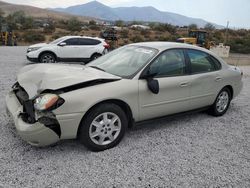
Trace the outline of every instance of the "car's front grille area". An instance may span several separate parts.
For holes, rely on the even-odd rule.
[[[13,91],[15,94],[20,103],[23,107],[23,111],[20,115],[23,120],[24,121],[28,123],[36,123],[35,116],[34,108],[32,100],[29,100],[29,97],[27,92],[22,88],[18,82],[12,86]]]

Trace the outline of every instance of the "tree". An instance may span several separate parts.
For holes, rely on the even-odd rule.
[[[204,27],[204,29],[208,31],[212,31],[215,30],[215,26],[213,24],[209,23],[207,23]]]
[[[4,14],[4,13],[0,8],[0,32],[1,30],[2,24],[4,20],[4,16],[3,18]]]
[[[187,27],[191,30],[194,30],[198,28],[197,24],[191,24]]]
[[[80,31],[81,29],[81,22],[76,18],[74,17],[69,20],[68,21],[67,25],[67,29],[71,31]]]
[[[24,11],[17,11],[12,14],[13,18],[16,23],[23,24],[25,22],[26,16]]]
[[[175,34],[176,32],[176,26],[174,26],[170,24],[165,24],[164,26],[165,30],[172,34]]]
[[[0,9],[0,17],[3,17],[5,13],[4,13],[2,9]]]
[[[168,24],[154,23],[156,24],[151,24],[151,28],[157,31],[164,32],[166,31],[172,34],[175,34],[176,32],[176,26],[172,25],[167,23]]]
[[[8,26],[10,30],[12,30],[17,29],[17,25],[14,18],[12,14],[9,14],[5,19]]]
[[[132,21],[130,25],[143,25],[143,22],[139,21]]]
[[[32,17],[25,17],[24,22],[22,24],[22,29],[32,29],[33,27],[34,21]]]
[[[54,32],[56,28],[55,23],[52,18],[48,17],[47,24],[46,26],[45,24],[44,31],[46,33],[53,33]]]
[[[94,20],[90,20],[89,23],[90,27],[91,26],[95,25],[94,26],[96,25],[96,21]]]
[[[119,27],[123,27],[124,26],[124,22],[121,20],[117,20],[115,23],[115,25]]]

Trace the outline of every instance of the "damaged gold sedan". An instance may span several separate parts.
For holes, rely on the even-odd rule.
[[[242,73],[239,68],[227,65],[224,61],[209,51],[201,48],[185,44],[162,42],[143,43],[131,44],[120,48],[86,65],[46,64],[29,65],[22,68],[17,77],[17,81],[6,98],[7,107],[15,122],[16,129],[21,137],[30,144],[36,146],[45,146],[55,143],[60,140],[79,138],[82,143],[91,150],[100,151],[116,146],[122,139],[128,127],[137,122],[164,116],[198,109],[202,110],[207,109],[209,113],[215,116],[221,116],[227,111],[231,100],[239,94],[242,88]]]

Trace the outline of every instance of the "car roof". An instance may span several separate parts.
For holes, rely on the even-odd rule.
[[[168,49],[178,48],[195,49],[206,52],[211,54],[211,51],[208,50],[197,46],[183,43],[171,42],[142,42],[138,43],[129,44],[132,45],[146,47],[154,48],[160,51],[164,51]]]
[[[192,49],[202,51],[211,55],[221,62],[221,63],[225,64],[224,60],[216,54],[213,52],[207,49],[197,46],[189,44],[184,43],[172,42],[164,42],[159,41],[155,42],[143,42],[130,44],[128,45],[135,46],[139,46],[153,48],[158,50],[160,54],[163,51],[170,49],[180,48],[181,49]]]
[[[66,36],[63,38],[68,38],[66,39],[73,38],[83,38],[94,39],[103,41],[104,39],[97,37],[81,36]]]

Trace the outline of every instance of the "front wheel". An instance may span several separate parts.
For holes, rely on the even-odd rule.
[[[128,125],[128,121],[126,115],[122,109],[118,106],[114,104],[106,103],[108,104],[102,104],[91,110],[83,120],[80,126],[79,132],[79,136],[80,142],[84,145],[89,149],[93,151],[100,151],[108,149],[113,147],[117,145],[122,139],[126,131]]]
[[[56,63],[56,59],[54,55],[51,53],[45,53],[41,55],[40,62],[43,63]]]
[[[231,100],[231,93],[229,89],[227,88],[223,88],[219,93],[214,103],[209,110],[209,113],[214,116],[221,116],[225,114],[229,107]]]

